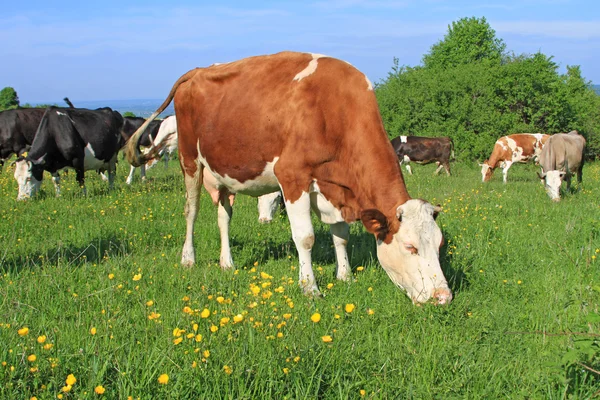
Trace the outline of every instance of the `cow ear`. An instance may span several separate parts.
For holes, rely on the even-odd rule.
[[[383,240],[389,231],[389,228],[386,217],[379,211],[375,209],[369,209],[361,212],[361,220],[367,231],[375,235],[378,240]]]
[[[438,204],[434,206],[434,210],[433,217],[435,221],[440,213],[442,212],[442,208],[440,204]]]

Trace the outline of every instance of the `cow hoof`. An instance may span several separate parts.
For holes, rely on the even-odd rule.
[[[271,219],[263,218],[259,218],[259,223],[263,224],[267,224],[272,222],[272,220]]]
[[[181,260],[181,265],[184,267],[188,268],[192,267],[195,263],[195,259],[193,257],[191,258],[183,256]]]
[[[221,258],[220,261],[220,265],[221,269],[225,271],[234,269],[234,264],[232,260],[231,259],[227,260],[228,259]]]
[[[313,298],[319,298],[323,296],[316,285],[312,286],[308,286],[302,287],[303,294],[308,297]]]

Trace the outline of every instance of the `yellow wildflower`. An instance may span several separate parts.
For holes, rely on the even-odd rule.
[[[25,336],[29,333],[29,329],[28,327],[24,327],[18,330],[19,337],[20,336]]]
[[[92,327],[90,330],[90,334],[92,335],[96,335],[97,331],[96,327]]]
[[[333,341],[332,337],[329,335],[326,335],[322,336],[322,341],[325,343],[329,343]]]
[[[201,313],[201,315],[200,313],[201,318],[208,318],[210,315],[210,309],[209,311],[206,307]]]
[[[38,335],[37,342],[41,344],[45,342],[47,338],[45,335],[40,335],[39,337]]]
[[[97,386],[96,386],[94,390],[96,394],[101,395],[105,393],[105,388],[103,386],[99,385]]]
[[[74,385],[77,381],[77,380],[73,374],[69,374],[66,379],[66,384],[70,386]]]
[[[169,376],[166,374],[161,374],[158,378],[158,383],[165,385],[167,384],[169,380]]]
[[[238,323],[243,321],[244,317],[242,316],[244,315],[238,314],[237,315],[233,317],[233,319],[234,323]]]
[[[28,356],[27,359],[30,362],[35,362],[37,358],[35,354],[32,354]]]
[[[224,365],[223,369],[224,371],[227,375],[231,375],[233,371],[232,368],[227,365]]]
[[[355,309],[355,305],[351,303],[345,305],[345,309],[346,313],[351,313]]]
[[[311,317],[311,321],[315,323],[318,323],[321,319],[321,315],[318,313],[314,313]]]
[[[135,274],[132,279],[134,281],[138,281],[142,278],[142,274],[141,273],[139,274]]]

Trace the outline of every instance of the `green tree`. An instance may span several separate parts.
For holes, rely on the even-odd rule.
[[[11,87],[4,87],[0,92],[0,111],[3,110],[11,109],[15,108],[19,106],[19,99],[15,90]]]
[[[484,60],[489,60],[497,64],[501,63],[505,49],[505,43],[500,39],[496,38],[495,32],[489,25],[484,17],[478,18],[473,17],[471,18],[464,18],[452,23],[448,28],[448,32],[442,40],[431,47],[430,52],[423,57],[423,65],[427,68],[447,68]]]
[[[133,112],[129,111],[127,111],[122,114],[124,118],[125,117],[136,117],[136,116]]]

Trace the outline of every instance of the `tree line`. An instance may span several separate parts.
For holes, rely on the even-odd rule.
[[[423,56],[422,65],[414,67],[401,66],[396,58],[388,77],[376,84],[376,93],[384,123],[390,139],[399,135],[448,136],[454,140],[457,158],[464,160],[482,160],[488,157],[495,142],[499,137],[514,133],[556,133],[577,130],[586,137],[588,156],[594,158],[600,157],[600,98],[589,81],[584,80],[579,66],[567,66],[565,74],[558,74],[558,66],[551,57],[539,52],[531,55],[508,53],[503,41],[497,37],[485,18],[462,18],[449,26],[447,34]]]

